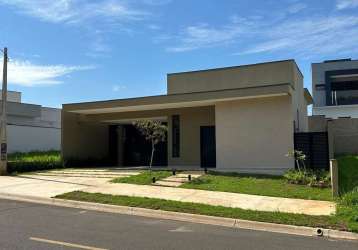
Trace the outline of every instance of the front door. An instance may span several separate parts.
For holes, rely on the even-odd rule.
[[[215,168],[216,166],[216,147],[215,130],[215,126],[201,126],[200,129],[200,138],[201,158],[201,167],[204,168]]]

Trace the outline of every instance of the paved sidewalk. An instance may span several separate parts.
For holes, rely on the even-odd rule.
[[[140,185],[116,183],[108,183],[103,185],[95,187],[89,187],[82,190],[86,192],[119,195],[155,198],[178,201],[187,202],[199,203],[217,206],[221,206],[263,211],[295,213],[314,215],[329,215],[335,213],[335,203],[326,201],[320,201],[297,199],[272,197],[234,193],[210,191],[167,187],[162,187],[150,185]]]

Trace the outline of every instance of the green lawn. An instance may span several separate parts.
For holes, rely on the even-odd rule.
[[[186,183],[181,186],[183,188],[198,189],[216,191],[239,193],[268,196],[294,198],[318,200],[327,200],[329,201],[333,199],[330,188],[316,188],[303,185],[288,184],[284,178],[279,176],[269,176],[259,175],[253,176],[230,173],[225,174],[223,173],[209,172],[209,174],[201,176],[200,178],[196,179],[189,183]]]
[[[202,204],[166,200],[160,199],[123,196],[118,196],[96,193],[87,193],[79,191],[76,191],[57,196],[56,198],[99,203],[133,207],[137,207],[169,211],[224,217],[274,223],[295,225],[300,226],[305,226],[318,227],[358,232],[358,217],[356,218],[349,209],[352,208],[340,207],[336,216],[314,216],[275,212],[266,212],[247,210],[236,208],[230,208],[219,206],[213,206]]]
[[[121,178],[116,178],[111,181],[111,182],[116,183],[125,183],[143,185],[148,185],[152,184],[152,178],[155,177],[157,181],[158,180],[163,179],[172,175],[172,172],[170,171],[144,171],[139,174],[140,175],[135,175],[127,177]]]
[[[340,193],[343,194],[352,190],[353,188],[358,186],[358,158],[357,154],[356,156],[348,155],[350,156],[342,156],[337,158],[338,162],[339,176],[339,185]]]

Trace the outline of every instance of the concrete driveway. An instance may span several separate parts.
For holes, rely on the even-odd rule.
[[[48,198],[71,191],[81,190],[92,187],[100,187],[109,181],[114,178],[139,174],[139,171],[135,170],[123,170],[115,168],[97,168],[95,169],[73,169],[55,170],[30,174],[24,174],[16,176],[0,176],[0,193],[11,195],[10,194],[27,196]]]

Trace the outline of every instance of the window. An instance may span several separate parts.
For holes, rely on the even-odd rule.
[[[323,90],[327,89],[326,88],[325,84],[317,84],[316,83],[315,88],[317,91]]]
[[[180,116],[178,115],[173,115],[172,118],[172,157],[180,157]]]
[[[344,82],[333,82],[332,85],[331,90],[331,94],[332,104],[335,105],[351,105],[358,104],[358,81],[348,81]]]
[[[296,129],[298,133],[300,130],[300,120],[299,122],[300,119],[299,112],[298,108],[296,112],[297,120],[297,129]]]

